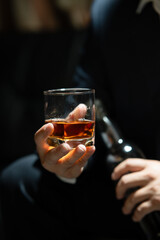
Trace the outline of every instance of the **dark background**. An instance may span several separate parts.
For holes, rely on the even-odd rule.
[[[57,88],[72,87],[72,77],[77,62],[79,58],[79,52],[86,35],[86,30],[90,21],[90,7],[93,0],[86,0],[76,1],[69,1],[70,5],[67,9],[57,4],[60,1],[48,0],[41,0],[19,1],[20,6],[16,5],[16,1],[12,0],[0,0],[0,91],[0,109],[1,115],[0,119],[1,133],[1,148],[0,171],[16,159],[32,153],[37,150],[34,141],[34,134],[44,123],[44,106],[43,91],[49,89]],[[2,228],[2,220],[0,215],[0,239],[4,239]],[[34,13],[37,19],[32,26],[31,18],[34,20]],[[31,5],[22,5],[28,3]]]
[[[89,23],[90,9],[92,0],[78,1],[69,1],[70,5],[67,9],[62,6],[56,5],[54,0],[34,0],[30,1],[30,8],[23,5],[23,0],[21,2],[21,6],[16,6],[15,1],[5,0],[0,0],[0,87],[1,91],[0,96],[1,124],[1,151],[0,170],[13,161],[18,158],[35,151],[34,134],[44,123],[43,106],[43,91],[49,89],[65,87],[72,87],[72,77],[78,58],[79,52],[85,38],[85,33]],[[39,25],[30,22],[31,16],[33,19],[33,11],[39,21]],[[26,9],[26,13],[22,12]]]
[[[44,124],[43,107],[43,91],[49,89],[73,86],[71,82],[75,64],[78,59],[78,51],[84,35],[84,31],[66,30],[68,31],[58,31],[54,33],[49,32],[41,33],[0,33],[0,49],[1,65],[0,76],[1,92],[0,96],[1,100],[1,142],[1,159],[0,164],[1,168],[7,164],[24,155],[31,153],[35,150],[34,137],[34,133]]]

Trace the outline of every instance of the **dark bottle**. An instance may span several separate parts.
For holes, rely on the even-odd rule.
[[[97,99],[96,102],[96,106],[97,124],[103,141],[108,151],[106,158],[107,169],[109,170],[110,174],[111,174],[113,170],[119,163],[128,158],[145,158],[145,157],[142,151],[135,145],[125,140],[122,136],[118,128],[113,123],[109,118],[106,113],[105,109],[101,101]],[[156,212],[152,212],[144,217],[140,223],[140,225],[145,235],[147,240],[160,240],[160,213]],[[130,189],[127,193],[127,195],[134,191],[136,189]]]

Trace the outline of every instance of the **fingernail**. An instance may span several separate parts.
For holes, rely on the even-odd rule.
[[[88,146],[86,147],[88,151],[95,151],[96,150],[95,146]]]
[[[61,146],[61,150],[64,154],[65,153],[67,152],[67,153],[71,150],[70,146],[66,143],[64,143],[59,146]]]
[[[117,197],[116,195],[117,199],[121,200],[123,197],[122,195],[117,195]]]
[[[122,210],[123,214],[127,215],[131,212],[129,211],[127,211],[129,210],[123,207]]]
[[[80,144],[79,143],[78,148],[84,152],[86,151],[86,147],[82,144]]]
[[[138,222],[138,219],[134,216],[133,215],[132,219],[134,222]]]
[[[51,123],[49,123],[45,125],[44,130],[44,131],[49,132],[52,130],[50,128],[54,129],[53,128],[53,124]]]
[[[96,147],[95,146],[91,146],[92,150],[95,151],[96,149]]]

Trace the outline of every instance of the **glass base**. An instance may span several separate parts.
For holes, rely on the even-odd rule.
[[[56,138],[50,137],[48,137],[47,142],[50,146],[56,147],[61,144],[63,143],[67,143],[73,148],[77,147],[80,144],[82,144],[86,146],[90,146],[94,145],[94,137],[90,138],[76,139],[69,139],[61,140]]]

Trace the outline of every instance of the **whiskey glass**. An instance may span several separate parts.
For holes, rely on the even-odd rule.
[[[62,88],[60,89],[56,89],[48,90],[44,91],[44,103],[45,123],[51,123],[54,125],[54,129],[53,134],[48,137],[47,141],[49,145],[55,147],[64,142],[68,143],[74,148],[80,143],[86,145],[84,146],[89,146],[94,145],[95,129],[95,90],[88,88]]]

